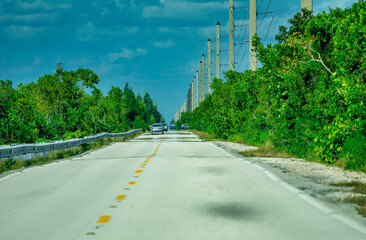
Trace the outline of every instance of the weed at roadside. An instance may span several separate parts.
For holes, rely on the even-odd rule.
[[[353,182],[347,182],[335,183],[331,184],[332,186],[345,187],[350,187],[352,188],[352,192],[357,194],[359,195],[350,196],[342,200],[346,203],[357,204],[358,206],[356,209],[361,216],[366,217],[366,183],[363,183],[355,181]]]

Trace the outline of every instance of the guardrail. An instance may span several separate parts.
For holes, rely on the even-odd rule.
[[[113,138],[127,136],[143,130],[141,129],[134,129],[136,130],[131,130],[127,132],[121,133],[102,133],[89,136],[79,139],[73,139],[62,141],[56,141],[44,143],[24,144],[18,144],[4,147],[0,147],[0,158],[9,158],[25,154],[33,154],[45,152],[50,152],[55,150],[59,150],[72,147],[76,147],[76,146],[100,140],[106,138]]]

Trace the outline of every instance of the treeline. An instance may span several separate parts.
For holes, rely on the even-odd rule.
[[[337,162],[347,169],[356,169],[366,171],[366,22],[366,2],[360,1],[347,10],[333,9],[328,13],[321,13],[315,16],[305,10],[289,20],[290,28],[281,26],[276,39],[279,43],[264,45],[256,35],[253,39],[262,67],[255,71],[236,72],[230,71],[225,73],[225,80],[213,79],[213,94],[207,97],[193,113],[184,113],[181,118],[182,122],[188,123],[190,127],[208,132],[225,139],[242,141],[248,144],[261,145],[268,143],[299,157],[331,163]]]
[[[0,144],[23,143],[29,143],[78,137],[104,132],[123,132],[135,128],[146,128],[155,121],[161,121],[161,116],[148,93],[143,96],[136,95],[127,83],[123,89],[113,86],[105,97],[96,86],[100,80],[96,73],[88,69],[79,69],[75,71],[57,70],[55,74],[48,74],[29,84],[19,84],[15,89],[10,80],[0,80]]]

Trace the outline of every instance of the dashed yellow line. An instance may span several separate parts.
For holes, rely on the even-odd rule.
[[[166,135],[165,139],[160,142],[160,143],[155,150],[153,154],[146,159],[145,162],[141,164],[141,167],[143,167],[147,165],[146,162],[148,162],[149,162],[151,158],[155,156],[163,142],[166,141],[168,136]],[[111,217],[111,215],[101,215],[97,223],[101,223],[103,224],[108,223]],[[127,195],[118,195],[116,199],[117,201],[121,201],[125,199]],[[135,185],[136,183],[135,181],[131,181],[127,184],[131,185]],[[95,233],[93,232],[89,232],[85,234],[88,235],[95,235]],[[142,173],[142,170],[136,170],[135,173]],[[110,208],[117,208],[117,206],[115,205],[111,205]],[[124,190],[132,190],[129,188],[124,188]]]
[[[98,223],[108,223],[111,217],[111,215],[102,215],[97,222]]]
[[[115,199],[118,200],[124,200],[126,196],[127,195],[120,195]]]

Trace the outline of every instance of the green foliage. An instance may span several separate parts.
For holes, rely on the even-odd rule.
[[[19,84],[17,88],[13,88],[11,80],[0,80],[0,144],[25,143],[42,142],[59,139],[79,138],[84,136],[102,132],[123,132],[133,128],[148,128],[148,125],[161,120],[161,115],[147,92],[143,99],[140,95],[136,96],[127,83],[123,89],[113,86],[106,96],[96,87],[100,80],[97,74],[88,69],[79,69],[74,71],[57,70],[55,74],[47,74],[39,78],[36,83],[24,84]],[[91,94],[86,93],[89,87]]]
[[[366,2],[360,1],[347,10],[336,9],[313,16],[311,12],[304,10],[289,20],[290,28],[281,26],[276,37],[278,44],[264,46],[258,36],[252,37],[259,59],[263,66],[256,71],[246,71],[242,73],[230,71],[225,73],[224,79],[214,79],[212,84],[213,92],[191,113],[183,113],[181,121],[198,130],[214,133],[216,137],[243,142],[255,145],[262,145],[268,141],[272,142],[275,148],[300,157],[311,159],[317,158],[326,163],[336,163],[340,158],[347,159],[346,167],[350,169],[362,169],[365,164],[366,108],[366,79]]]
[[[343,145],[342,157],[346,158],[346,164],[345,168],[347,169],[354,170],[363,169],[365,172],[366,168],[366,136],[359,133],[356,135],[350,135],[345,141]]]

